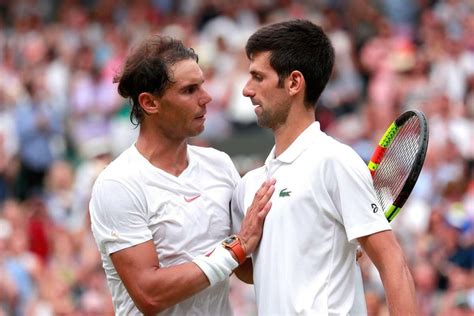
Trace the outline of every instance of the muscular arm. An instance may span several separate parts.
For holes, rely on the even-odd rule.
[[[358,238],[359,242],[378,270],[380,274],[384,287],[390,315],[417,315],[415,292],[413,280],[402,251],[392,231],[384,231]]]
[[[114,253],[110,256],[114,265],[130,296],[139,310],[145,315],[154,315],[197,293],[210,285],[206,276],[198,266],[192,262],[164,268],[160,268],[157,254],[153,243],[151,240]]]
[[[130,296],[139,310],[146,315],[153,315],[160,312],[201,291],[210,285],[208,278],[198,265],[192,262],[164,268],[160,268],[158,256],[153,241],[149,241],[115,252],[110,256],[114,266]],[[274,181],[269,181],[264,183],[257,193],[245,219],[239,235],[247,250],[252,253],[257,246],[261,236],[264,219],[271,207],[270,198],[274,190]],[[252,283],[252,265],[251,260],[247,259],[240,268],[238,273],[246,283]]]

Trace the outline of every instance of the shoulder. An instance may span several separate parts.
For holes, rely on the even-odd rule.
[[[316,173],[320,174],[325,181],[334,182],[336,176],[351,174],[366,178],[370,178],[370,173],[366,164],[356,151],[348,145],[341,142],[323,133],[322,135],[315,140],[308,153],[305,159],[308,173],[312,174]]]
[[[357,165],[361,164],[365,166],[365,164],[362,159],[359,155],[352,147],[337,140],[330,136],[323,134],[318,140],[316,144],[312,148],[313,151],[316,151],[323,161],[327,161],[338,164],[342,163],[345,164],[351,164],[355,163]]]
[[[117,204],[122,210],[133,209],[146,209],[143,203],[145,195],[143,173],[140,168],[142,162],[137,154],[139,152],[134,152],[132,148],[128,148],[107,166],[104,168],[97,178],[92,188],[90,204],[91,213],[98,214],[118,213]]]
[[[138,175],[138,167],[140,164],[140,162],[134,153],[132,148],[130,147],[123,152],[106,166],[100,173],[96,180],[96,184],[103,182],[109,181],[113,181],[119,183],[125,183],[129,182]]]
[[[348,145],[324,133],[322,133],[321,137],[318,138],[318,145],[320,145],[323,150],[323,152],[327,153],[332,157],[338,157],[342,155],[348,155],[352,156],[354,155],[358,156],[354,149],[352,148]]]

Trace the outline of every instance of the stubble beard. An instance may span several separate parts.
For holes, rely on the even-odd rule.
[[[271,117],[267,111],[262,111],[261,115],[257,116],[257,123],[259,127],[266,128],[270,128],[271,126]]]
[[[259,127],[266,128],[275,129],[280,126],[286,123],[287,118],[290,110],[290,106],[286,104],[280,104],[276,106],[276,110],[272,113],[269,111],[262,108],[261,114],[257,118],[257,123]]]

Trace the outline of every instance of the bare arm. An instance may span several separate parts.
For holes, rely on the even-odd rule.
[[[417,307],[415,293],[414,283],[401,248],[396,239],[392,231],[383,231],[368,236],[362,237],[358,239],[363,248],[378,270],[380,274],[384,287],[390,315],[417,315]]]
[[[139,310],[146,315],[153,315],[195,294],[209,286],[209,282],[206,276],[196,264],[192,263],[187,263],[165,268],[159,268],[159,260],[152,240],[111,254],[111,260],[130,296]]]
[[[139,310],[146,315],[153,315],[166,309],[201,291],[210,285],[209,281],[204,272],[193,262],[178,265],[164,268],[159,268],[159,260],[154,244],[152,240],[115,252],[110,256],[115,268],[130,296]],[[239,234],[247,250],[254,251],[260,239],[262,232],[263,221],[271,206],[269,200],[274,190],[273,182],[265,182],[258,191],[246,217],[246,223]],[[248,265],[251,269],[251,260],[247,260],[242,266],[242,271],[247,271],[244,278],[249,282]]]

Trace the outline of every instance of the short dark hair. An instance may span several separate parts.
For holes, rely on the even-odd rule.
[[[146,92],[152,93],[161,96],[164,92],[173,81],[170,71],[170,67],[174,64],[182,60],[193,59],[198,63],[198,56],[192,48],[186,48],[181,41],[168,37],[157,35],[153,35],[144,40],[136,47],[132,51],[127,58],[121,72],[114,77],[114,83],[118,82],[118,93],[125,98],[129,98],[132,107],[130,115],[130,121],[137,127],[142,121],[144,116],[144,112],[139,104],[138,97],[141,93]]]
[[[307,106],[314,106],[326,85],[331,75],[334,63],[334,50],[328,37],[320,27],[307,20],[292,20],[268,25],[263,27],[254,33],[248,40],[246,46],[246,54],[250,60],[254,54],[262,52],[270,52],[270,65],[277,72],[279,79],[280,86],[291,72],[296,70],[302,73],[306,82],[306,88],[304,101]]]

